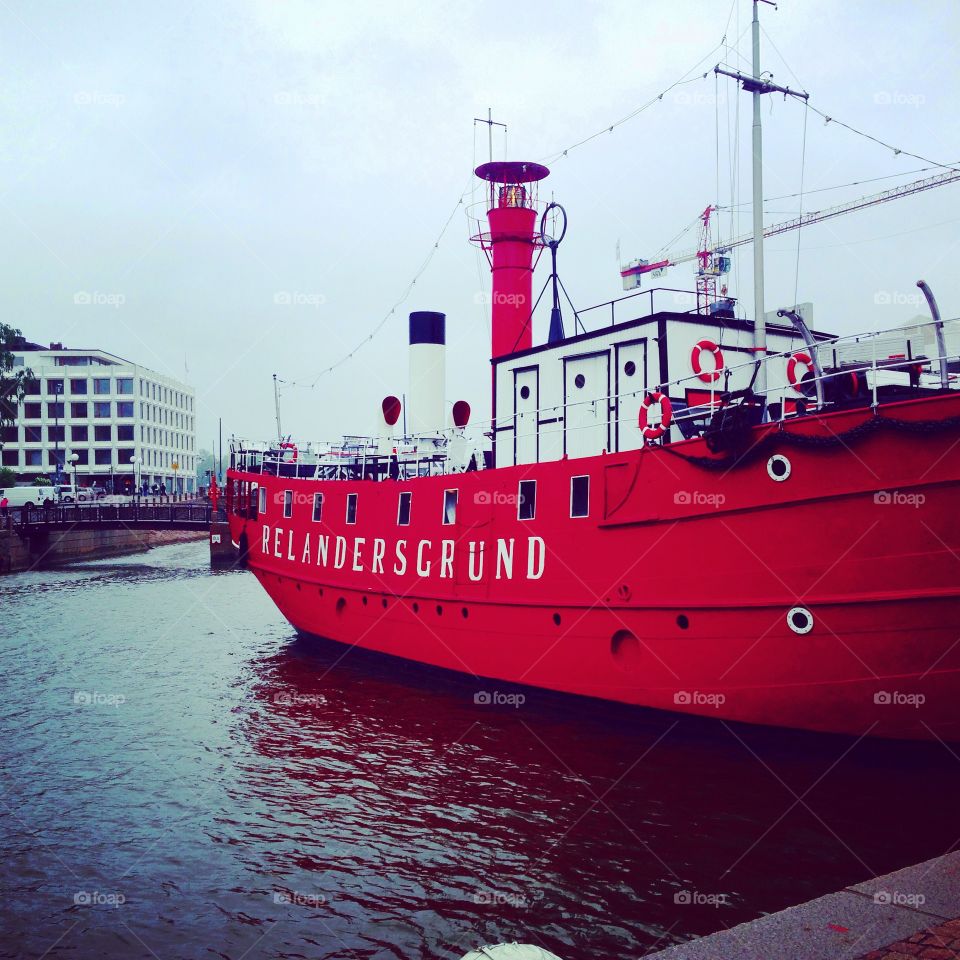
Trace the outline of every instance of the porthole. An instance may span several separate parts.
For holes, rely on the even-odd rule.
[[[381,602],[382,602],[382,606],[385,610],[388,606],[388,602],[386,598],[384,597]]]
[[[558,626],[561,624],[561,617],[559,613],[554,613],[552,618],[555,625]]]
[[[419,606],[418,602],[413,602],[412,607],[414,613],[418,613],[419,611]]]
[[[530,396],[530,390],[529,386],[523,385],[520,390],[520,396],[523,400],[527,400]]]
[[[810,632],[814,625],[814,621],[812,613],[808,609],[801,607],[794,607],[787,613],[787,621],[788,625],[792,631],[800,635],[804,635]]]
[[[624,366],[624,372],[625,376],[630,377],[634,376],[636,372],[636,364],[632,361],[627,361]]]
[[[298,581],[296,584],[296,590],[299,591],[301,590],[301,585]]]
[[[585,378],[583,374],[577,374],[574,380],[574,384],[578,389],[582,389],[585,385]]]
[[[461,609],[461,614],[464,619],[468,618],[469,614],[468,608],[464,607],[462,608]]]
[[[346,601],[344,597],[339,597],[336,603],[336,613],[341,615],[346,606]]]
[[[767,462],[767,471],[770,478],[777,482],[782,482],[788,479],[791,473],[791,463],[784,455],[773,455]]]
[[[687,616],[683,614],[677,615],[676,621],[679,628],[685,630],[689,627],[689,620]]]
[[[442,616],[443,612],[443,609],[441,605],[437,605],[436,608],[436,612],[438,616]]]
[[[369,605],[368,604],[368,600],[367,596],[363,596],[362,599],[362,604],[365,606]]]

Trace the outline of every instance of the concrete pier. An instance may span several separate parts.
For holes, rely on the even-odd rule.
[[[842,890],[814,900],[702,938],[647,955],[647,960],[769,960],[776,958],[804,960],[960,960],[960,876],[960,852],[955,852]]]

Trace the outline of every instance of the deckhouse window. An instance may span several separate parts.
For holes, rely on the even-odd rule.
[[[531,480],[529,481],[520,481],[518,495],[518,521],[531,520],[535,518],[536,508],[536,481]]]
[[[397,524],[401,526],[410,525],[412,492],[403,492],[399,494],[398,513]]]
[[[458,490],[444,490],[443,525],[453,525],[456,521]]]
[[[313,507],[312,518],[313,522],[321,522],[322,518],[323,500],[323,493],[315,493],[313,499]]]
[[[292,516],[293,496],[293,492],[290,490],[285,490],[283,496],[283,518],[289,518]]]
[[[346,523],[351,525],[356,523],[357,505],[358,495],[354,493],[347,496]]]
[[[576,476],[571,478],[571,503],[570,516],[573,518],[580,518],[589,516],[589,494],[590,476]]]
[[[251,497],[251,499],[256,506],[255,507],[258,516],[266,514],[267,510],[267,492],[265,487],[253,488],[258,491],[256,497]]]

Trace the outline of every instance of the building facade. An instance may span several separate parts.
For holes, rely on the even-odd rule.
[[[54,343],[48,348],[24,342],[13,350],[15,369],[29,368],[33,373],[14,425],[4,428],[0,440],[0,463],[14,470],[20,482],[34,481],[38,476],[65,483],[75,479],[78,487],[97,485],[117,493],[163,485],[168,493],[195,493],[197,463],[195,393],[190,386],[101,350],[69,349]]]

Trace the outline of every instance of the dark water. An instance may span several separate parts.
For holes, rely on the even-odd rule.
[[[589,705],[530,691],[519,707],[474,704],[475,692],[499,688],[298,640],[248,573],[209,573],[203,543],[53,572],[0,579],[0,760],[2,764],[0,957],[457,958],[482,943],[516,939],[540,944],[564,958],[629,958],[944,852],[957,840],[960,763],[943,745],[892,744],[752,729]]]

